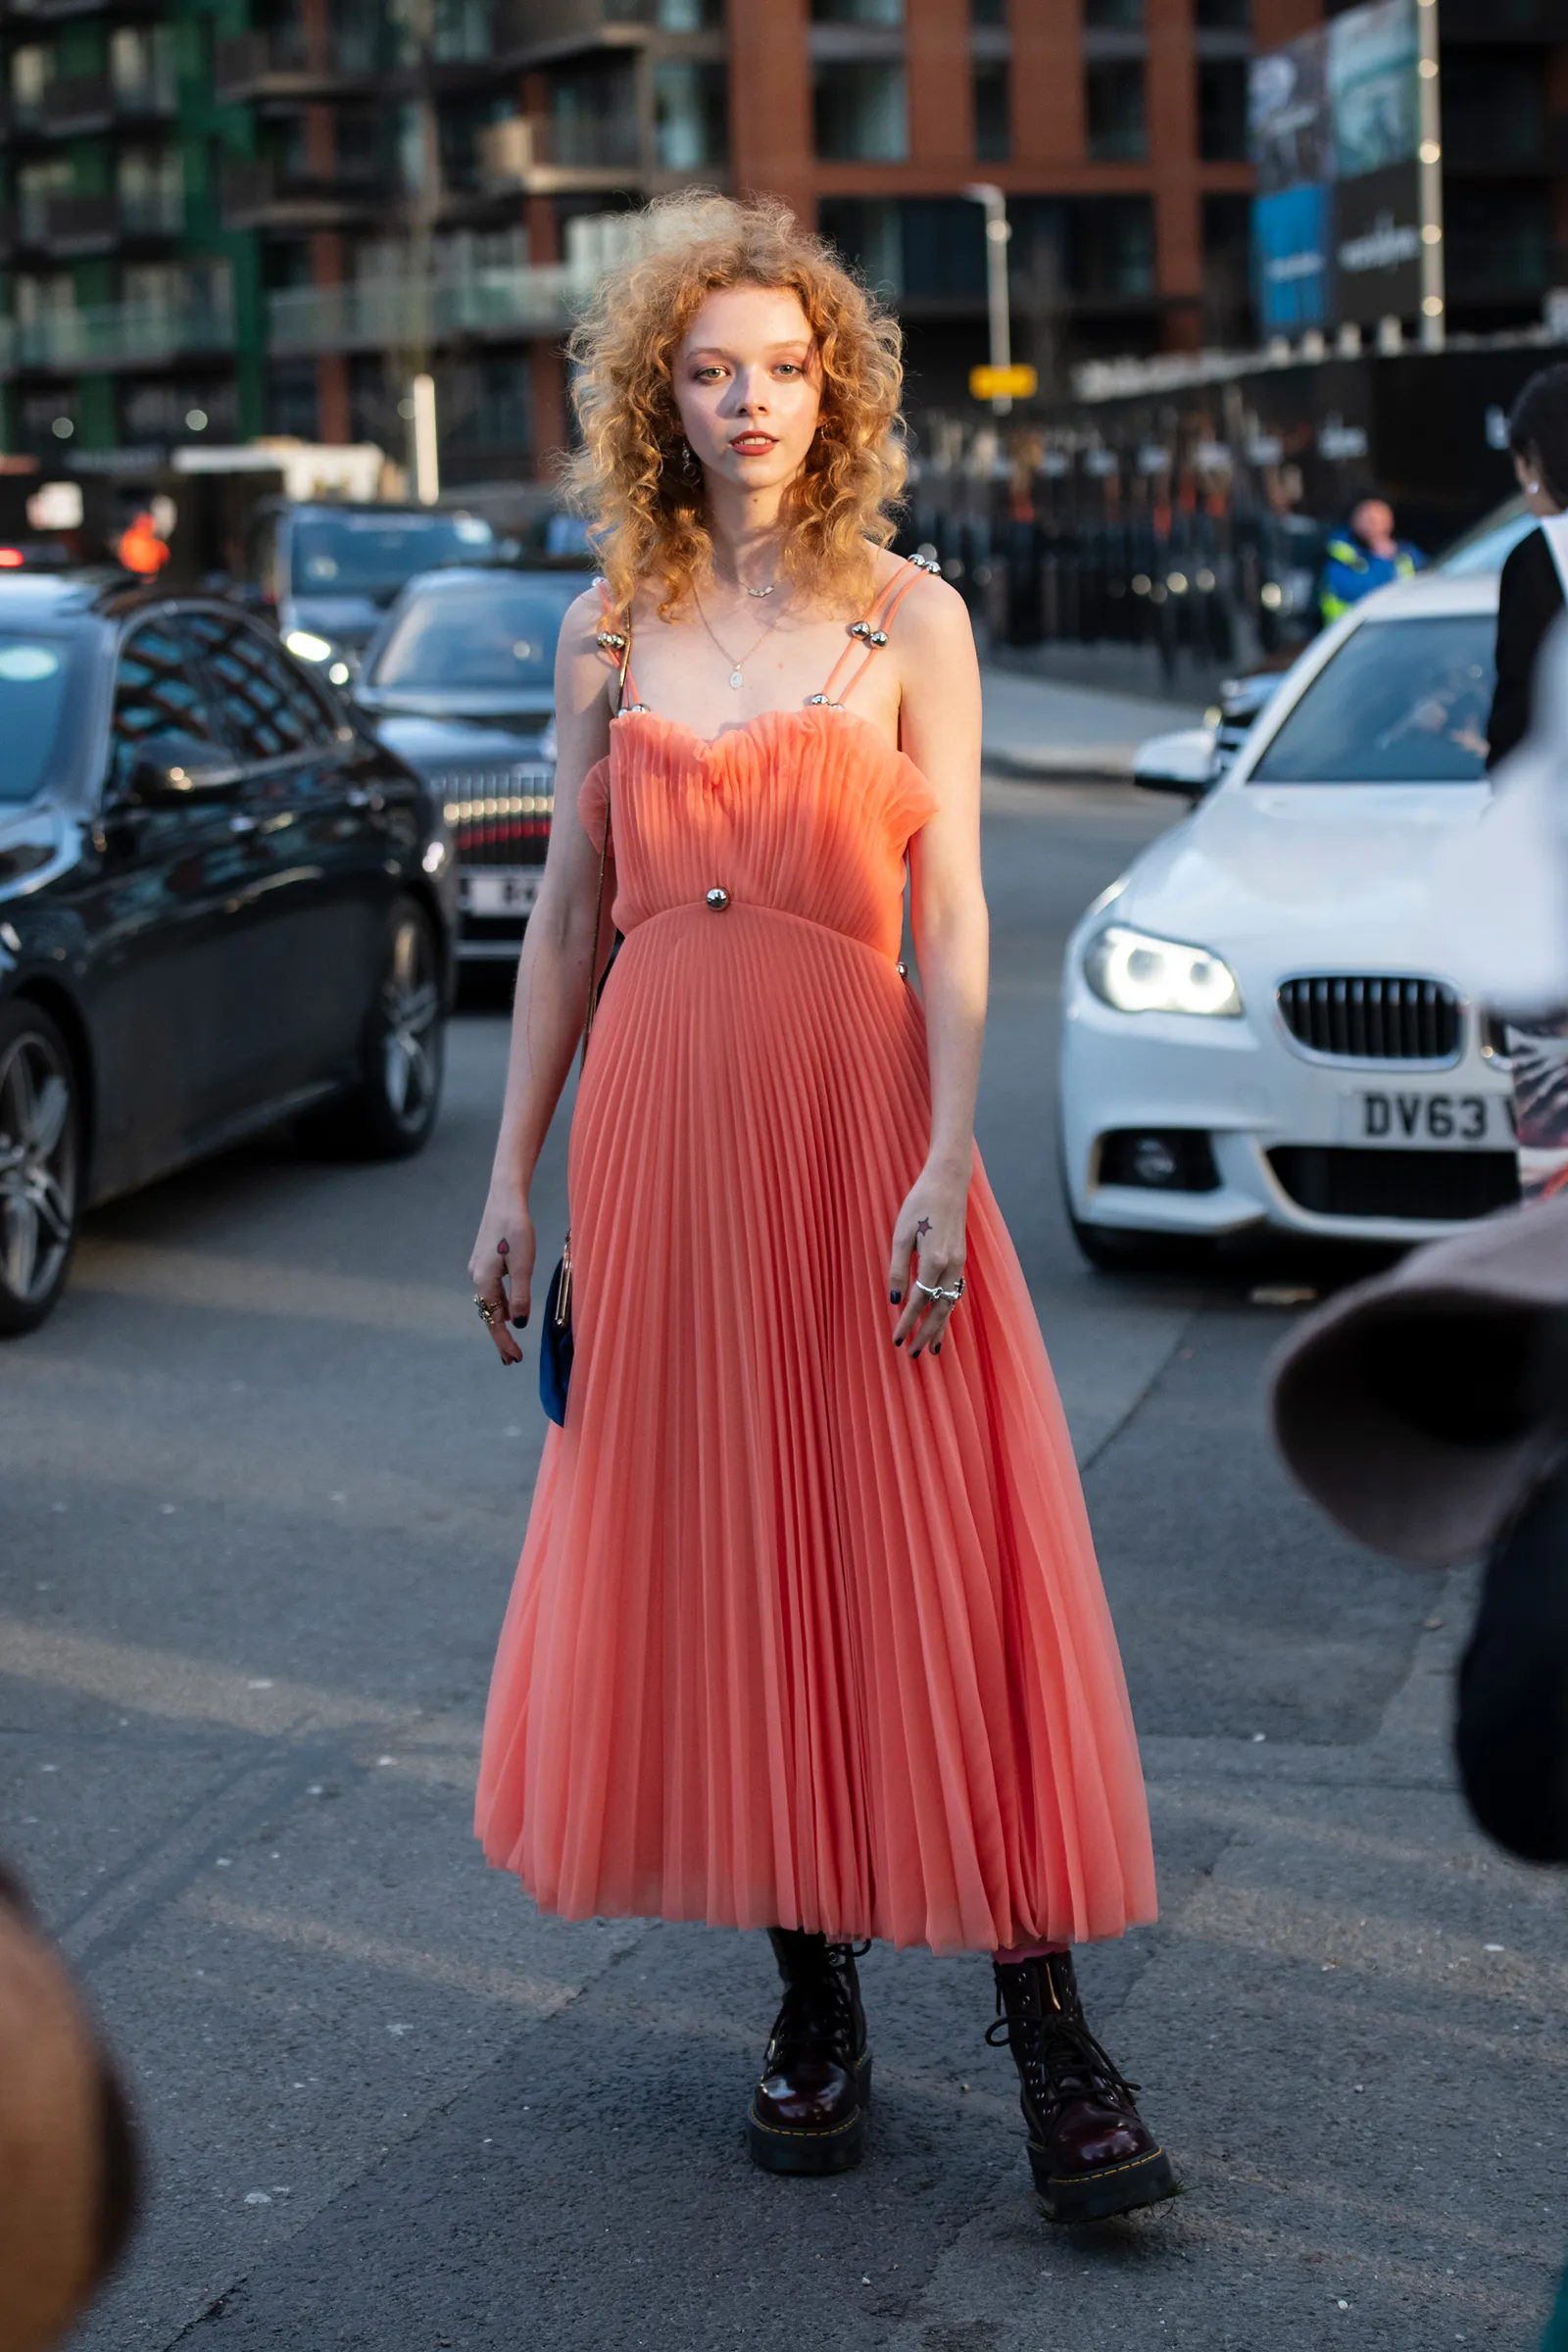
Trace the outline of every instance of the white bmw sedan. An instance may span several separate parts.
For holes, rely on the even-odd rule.
[[[1316,642],[1280,686],[1231,764],[1188,818],[1152,844],[1083,917],[1066,951],[1061,1066],[1063,1172],[1073,1229],[1091,1261],[1107,1266],[1168,1263],[1197,1240],[1267,1231],[1385,1243],[1431,1239],[1518,1198],[1509,1077],[1486,1014],[1457,986],[1426,882],[1433,856],[1486,807],[1485,739],[1492,690],[1497,579],[1431,574],[1372,596]],[[1145,780],[1181,788],[1183,738],[1140,759]]]

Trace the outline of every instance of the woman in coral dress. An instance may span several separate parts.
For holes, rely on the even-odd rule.
[[[885,553],[902,468],[897,327],[781,206],[710,199],[653,208],[640,257],[607,285],[577,335],[578,494],[594,518],[607,576],[568,614],[558,659],[558,817],[520,962],[501,1142],[470,1266],[479,1309],[505,1364],[539,1292],[527,1191],[597,975],[617,933],[576,1101],[569,1150],[574,1360],[564,1425],[549,1433],[488,1707],[476,1818],[487,1855],[561,1916],[639,1915],[769,1931],[785,1995],[748,2114],[751,2154],[768,2171],[835,2172],[860,2158],[871,2068],[853,1947],[863,1937],[993,1954],[1001,2037],[1017,2060],[1035,2184],[1052,2219],[1087,2220],[1169,2195],[1173,2173],[1082,2014],[1067,1947],[1154,1916],[1153,1869],[1136,1739],[1067,1434],[1024,1281],[972,1143],[987,967],[978,840],[979,680],[963,604],[926,565]],[[906,873],[921,994],[900,962]]]

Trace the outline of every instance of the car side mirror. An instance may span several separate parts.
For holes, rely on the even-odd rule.
[[[1209,727],[1179,730],[1150,739],[1140,746],[1134,760],[1133,782],[1144,789],[1180,794],[1194,801],[1201,799],[1218,779],[1222,768],[1216,758],[1216,736]]]
[[[122,787],[114,796],[120,804],[161,808],[188,806],[205,795],[230,788],[239,778],[240,769],[221,748],[206,740],[170,733],[139,749]]]

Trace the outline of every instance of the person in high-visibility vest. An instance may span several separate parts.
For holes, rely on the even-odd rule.
[[[1394,513],[1387,501],[1371,496],[1361,499],[1350,514],[1348,530],[1334,533],[1327,543],[1325,567],[1319,590],[1319,606],[1324,625],[1334,621],[1373,590],[1411,576],[1425,564],[1421,550],[1396,537]]]

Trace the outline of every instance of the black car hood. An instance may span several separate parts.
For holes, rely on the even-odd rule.
[[[29,808],[0,812],[0,903],[34,886],[59,863],[74,839],[74,828],[60,810],[33,803]]]
[[[519,713],[501,718],[437,716],[424,712],[367,711],[366,715],[382,744],[416,767],[514,762],[539,754],[539,742],[550,715],[548,709],[525,718]]]

